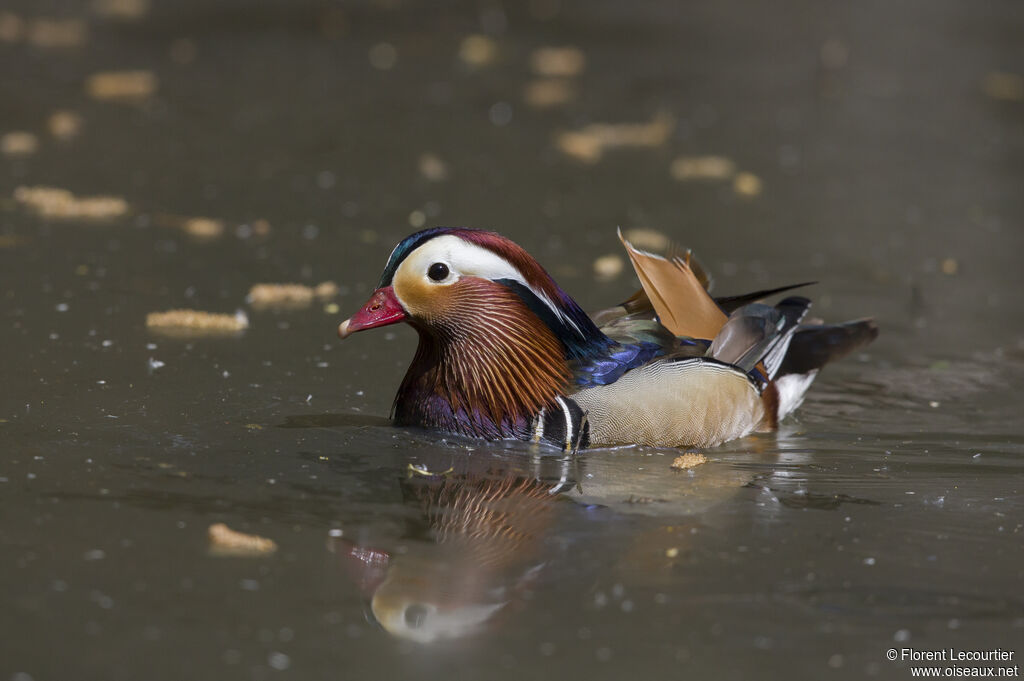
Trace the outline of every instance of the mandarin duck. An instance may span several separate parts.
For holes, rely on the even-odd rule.
[[[397,637],[421,643],[460,638],[477,632],[510,604],[521,601],[539,577],[546,563],[542,553],[544,537],[557,518],[558,494],[565,482],[551,483],[510,470],[489,469],[484,472],[436,473],[410,466],[408,478],[401,485],[404,502],[418,511],[412,519],[402,553],[394,553],[352,542],[340,535],[328,538],[328,550],[339,558],[349,575],[368,599],[372,617],[387,631]]]
[[[418,349],[393,402],[392,417],[398,425],[422,427],[487,440],[513,439],[551,444],[569,452],[588,447],[639,445],[667,447],[710,447],[759,431],[771,431],[801,403],[819,368],[876,338],[878,330],[873,320],[864,319],[833,325],[802,323],[811,301],[793,295],[772,306],[757,301],[805,284],[715,299],[708,292],[709,278],[690,255],[666,257],[644,252],[620,237],[643,288],[625,303],[589,316],[522,247],[492,231],[439,227],[419,231],[402,240],[390,254],[378,286],[365,305],[337,328],[341,339],[359,331],[407,321],[419,333]]]

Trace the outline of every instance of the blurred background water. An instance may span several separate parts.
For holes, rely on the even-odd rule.
[[[661,675],[700,678],[910,678],[908,664],[884,659],[888,647],[1020,650],[1024,623],[1022,540],[1024,325],[1020,301],[1024,206],[1024,10],[1019,2],[593,1],[468,2],[279,0],[6,0],[0,8],[0,308],[4,321],[0,431],[0,679],[473,678],[613,678]],[[883,332],[874,345],[823,372],[801,410],[775,435],[753,437],[706,452],[711,462],[683,473],[668,467],[677,452],[629,449],[593,452],[578,461],[536,460],[523,448],[454,441],[388,426],[385,416],[416,344],[412,330],[395,327],[338,342],[334,328],[366,299],[394,243],[417,228],[437,224],[494,228],[525,246],[587,310],[615,304],[634,290],[614,232],[617,226],[695,249],[724,294],[815,278],[814,313],[833,321],[875,315]],[[178,308],[247,316],[249,326],[235,334],[170,336],[147,328],[147,314]],[[220,523],[275,541],[278,550],[235,557],[211,555],[206,529]],[[291,307],[246,298],[255,283],[337,284]]]

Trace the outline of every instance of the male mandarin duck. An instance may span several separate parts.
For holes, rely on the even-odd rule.
[[[569,481],[553,483],[488,465],[487,472],[450,470],[440,474],[418,469],[400,484],[404,502],[419,511],[421,519],[411,516],[406,550],[396,554],[336,537],[329,539],[327,548],[341,559],[350,575],[369,599],[372,617],[394,636],[422,643],[459,638],[476,632],[512,603],[522,600],[547,563],[541,554],[544,536],[557,518],[558,493]],[[417,542],[428,536],[434,543]]]
[[[339,325],[338,336],[405,321],[419,332],[419,347],[394,400],[392,415],[397,424],[424,427],[487,440],[510,439],[549,443],[568,451],[589,447],[639,444],[668,447],[710,447],[759,431],[769,431],[798,406],[818,370],[825,364],[875,339],[879,330],[870,318],[836,325],[801,324],[811,301],[792,295],[772,307],[755,301],[804,284],[726,298],[712,298],[707,291],[709,279],[688,256],[666,258],[641,251],[622,239],[643,289],[623,304],[589,317],[524,249],[497,233],[473,229],[437,227],[414,233],[398,244],[388,259],[378,287],[361,310]]]

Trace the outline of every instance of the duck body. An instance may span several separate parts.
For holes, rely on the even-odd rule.
[[[697,447],[712,446],[741,437],[757,429],[764,420],[765,406],[755,386],[746,375],[728,365],[700,358],[689,358],[680,360],[653,362],[628,373],[611,385],[586,388],[574,394],[573,399],[588,416],[590,445],[612,445],[633,444],[676,447]]]
[[[638,250],[622,240],[644,288],[623,304],[589,317],[520,246],[493,232],[435,227],[406,237],[391,253],[377,289],[363,308],[338,327],[342,339],[357,331],[405,321],[417,329],[420,345],[395,398],[392,415],[396,423],[487,439],[512,439],[548,443],[570,452],[582,447],[638,444],[671,447],[710,447],[760,430],[771,430],[799,404],[820,366],[875,338],[878,329],[870,319],[835,325],[801,325],[811,301],[794,295],[771,307],[754,301],[792,287],[714,300],[707,292],[708,277],[687,258],[665,258]]]

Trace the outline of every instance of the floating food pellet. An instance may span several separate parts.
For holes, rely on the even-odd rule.
[[[298,284],[257,284],[252,286],[246,300],[256,309],[280,308],[296,308],[309,306],[314,299],[325,301],[338,295],[339,290],[335,282],[327,281],[314,287]]]
[[[697,157],[680,157],[675,159],[670,166],[670,173],[673,178],[680,181],[709,179],[716,180],[724,180],[733,177],[736,170],[734,162],[727,158],[720,156],[699,156]]]
[[[822,64],[825,68],[835,70],[845,67],[847,65],[849,57],[849,50],[845,42],[837,38],[830,38],[823,43],[820,50],[820,55]]]
[[[441,182],[447,179],[448,175],[448,170],[447,165],[437,154],[426,152],[428,153],[421,154],[418,160],[418,168],[421,175],[426,179],[433,182]]]
[[[149,10],[149,0],[94,0],[92,4],[92,8],[95,13],[99,15],[119,19],[138,19],[144,16]]]
[[[599,279],[606,280],[612,279],[620,275],[624,268],[624,261],[618,254],[608,254],[597,258],[593,264],[593,269],[595,274]]]
[[[110,196],[77,197],[69,191],[57,188],[36,186],[38,187],[18,187],[13,194],[15,201],[43,217],[63,219],[81,219],[102,220],[121,216],[128,212],[129,206],[123,198]]]
[[[454,471],[454,467],[450,467],[443,471],[430,471],[425,464],[415,464],[409,463],[407,466],[407,477],[412,477],[413,475],[417,475],[425,477],[446,477]]]
[[[19,131],[15,131],[4,134],[0,139],[0,153],[10,156],[21,156],[34,154],[38,147],[38,141],[37,136],[29,132]]]
[[[398,57],[397,49],[390,43],[383,42],[377,44],[369,49],[368,56],[371,66],[379,70],[390,70],[396,65]]]
[[[1008,101],[1024,101],[1024,79],[1021,75],[1012,73],[995,72],[986,75],[982,82],[982,90],[988,96],[994,99]]]
[[[586,58],[581,49],[571,47],[546,47],[535,50],[531,55],[530,61],[532,70],[539,75],[546,76],[560,76],[564,77],[580,75],[586,67]]]
[[[188,309],[176,309],[163,312],[148,313],[146,320],[147,329],[178,335],[233,334],[243,331],[249,327],[249,321],[247,316],[241,309],[233,315],[206,312]]]
[[[733,183],[733,188],[735,193],[740,196],[749,198],[759,195],[762,190],[762,182],[758,176],[748,172],[740,172],[735,177]]]
[[[562,152],[579,160],[589,163],[597,163],[603,154],[603,146],[599,138],[593,135],[582,132],[576,133],[562,133],[557,140],[557,146]]]
[[[0,234],[0,249],[14,248],[22,245],[28,243],[27,239],[18,235],[10,234]]]
[[[483,35],[470,35],[463,39],[460,45],[459,52],[459,58],[465,63],[471,66],[479,67],[492,63],[497,55],[497,43],[492,39]]]
[[[576,90],[570,81],[558,78],[537,79],[526,84],[524,91],[524,99],[529,106],[539,109],[543,109],[566,104],[573,100],[576,96]]]
[[[89,96],[101,100],[133,100],[146,98],[154,94],[158,87],[158,80],[156,75],[150,71],[140,70],[132,71],[116,71],[95,73],[86,80],[86,90]]]
[[[700,453],[688,452],[675,458],[670,467],[677,470],[690,469],[703,464],[708,461],[707,457]]]
[[[337,296],[340,292],[338,285],[332,281],[325,281],[314,287],[314,295],[320,300],[326,300]]]
[[[252,230],[254,235],[259,236],[266,236],[270,234],[271,230],[271,225],[266,219],[257,219],[252,222]]]
[[[656,147],[664,145],[674,128],[674,118],[666,112],[659,112],[651,122],[636,124],[591,124],[577,131],[561,133],[556,137],[556,145],[562,152],[579,160],[589,163],[597,162],[607,149],[626,147]]]
[[[186,65],[192,63],[196,58],[198,54],[198,48],[193,40],[186,38],[181,38],[173,41],[170,46],[169,53],[171,60],[180,65]]]
[[[38,47],[49,48],[58,48],[75,47],[85,43],[87,36],[87,26],[85,22],[79,19],[65,19],[61,20],[47,19],[36,19],[30,25],[26,36],[29,43]]]
[[[423,227],[426,222],[426,214],[421,210],[418,209],[411,212],[408,218],[409,225],[415,229]]]
[[[944,259],[941,264],[941,270],[943,274],[952,276],[958,274],[958,261],[951,257]]]
[[[189,235],[199,239],[214,239],[223,235],[225,231],[225,226],[223,221],[215,219],[202,217],[193,217],[185,220],[182,224],[182,229]]]
[[[676,558],[679,554],[679,548],[673,547],[666,549],[665,553],[666,557],[671,558]]]
[[[17,15],[10,12],[0,12],[0,41],[5,42],[16,42],[21,39],[24,29],[24,22]]]
[[[247,534],[233,530],[223,523],[217,523],[209,526],[208,530],[209,546],[210,555],[217,556],[252,557],[272,554],[277,551],[278,545],[271,539],[252,534]]]
[[[74,112],[61,110],[54,112],[48,119],[47,126],[51,135],[56,138],[62,140],[67,140],[76,136],[80,131],[82,122],[80,116]]]

